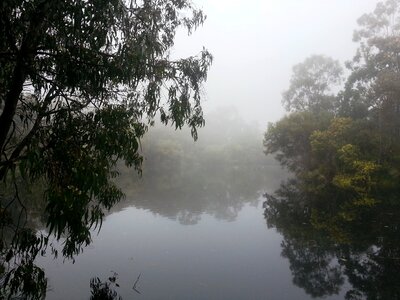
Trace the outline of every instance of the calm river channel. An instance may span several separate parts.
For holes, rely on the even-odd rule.
[[[75,258],[75,262],[61,258],[55,259],[51,256],[38,258],[37,263],[44,268],[49,279],[47,300],[88,299],[90,294],[89,282],[91,278],[98,277],[103,281],[115,276],[115,283],[111,283],[111,287],[124,299],[311,299],[312,297],[293,283],[293,276],[288,259],[282,256],[282,236],[273,228],[268,228],[264,214],[264,192],[273,192],[279,185],[283,172],[276,166],[271,166],[270,175],[257,182],[256,190],[249,194],[235,183],[239,179],[232,175],[229,180],[215,186],[205,185],[191,196],[189,192],[178,189],[152,188],[131,191],[128,183],[123,184],[127,198],[107,216],[99,233],[93,233],[93,243]],[[345,283],[338,295],[330,296],[324,299],[344,299]]]

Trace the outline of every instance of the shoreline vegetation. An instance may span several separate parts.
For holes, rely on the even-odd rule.
[[[389,0],[378,4],[374,12],[364,15],[358,20],[359,28],[354,34],[354,40],[359,46],[353,60],[346,63],[349,75],[345,78],[339,62],[325,56],[315,55],[295,66],[288,90],[283,93],[283,102],[288,114],[277,122],[270,124],[264,138],[265,154],[275,154],[278,161],[293,173],[293,177],[289,180],[273,195],[267,195],[264,204],[266,221],[269,227],[275,227],[284,237],[281,254],[289,260],[295,284],[301,287],[313,297],[321,297],[338,293],[346,278],[352,287],[346,294],[346,299],[399,299],[398,272],[400,268],[399,227],[400,211],[400,112],[400,1]]]

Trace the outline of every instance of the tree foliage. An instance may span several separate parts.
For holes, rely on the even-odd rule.
[[[350,73],[342,90],[335,95],[331,94],[328,98],[326,92],[334,88],[340,73],[336,61],[315,55],[295,67],[289,90],[284,93],[284,102],[292,113],[276,123],[269,126],[264,138],[265,152],[276,153],[278,159],[304,180],[314,181],[316,186],[334,185],[353,195],[358,194],[360,204],[371,205],[375,203],[372,194],[377,186],[393,186],[398,178],[398,172],[400,149],[400,107],[398,103],[400,94],[399,78],[400,20],[399,16],[400,2],[391,0],[379,4],[373,13],[362,16],[359,20],[360,29],[355,31],[354,39],[359,43],[359,48],[352,62],[347,64]],[[330,104],[323,105],[325,99]],[[314,100],[310,102],[310,94]],[[316,67],[318,61],[320,68]],[[325,120],[319,122],[313,120]]]
[[[340,84],[343,71],[339,63],[331,58],[320,55],[313,55],[308,58],[302,63],[298,64],[293,67],[293,74],[290,83],[289,89],[284,92],[282,101],[287,111],[310,111],[314,113],[318,113],[324,111],[334,112],[337,107],[334,88]]]
[[[314,78],[309,75],[310,59],[295,67],[289,90],[284,95],[284,103],[290,113],[275,124],[270,124],[264,138],[265,153],[276,153],[279,161],[294,172],[294,177],[276,193],[277,197],[268,196],[265,212],[268,224],[277,228],[284,236],[282,254],[289,259],[295,283],[312,296],[324,296],[338,293],[345,274],[352,288],[346,292],[346,299],[394,299],[399,297],[398,280],[398,243],[399,187],[400,147],[400,0],[388,0],[379,3],[372,13],[366,14],[359,19],[359,29],[355,31],[354,40],[360,44],[352,61],[347,64],[349,74],[342,89],[336,94],[330,94],[329,105],[316,107],[310,104],[308,95],[315,95],[314,103],[325,103],[327,90],[334,91],[336,82],[323,76]],[[323,81],[322,93],[311,93],[310,86],[319,86],[319,80]]]
[[[21,178],[30,183],[43,182],[48,231],[66,239],[63,250],[64,255],[70,257],[78,253],[81,246],[90,243],[90,228],[101,226],[103,209],[108,209],[121,199],[122,194],[112,181],[117,174],[115,167],[117,161],[122,160],[128,165],[140,170],[142,159],[139,153],[140,140],[157,114],[163,124],[171,124],[178,128],[187,125],[196,140],[198,127],[204,124],[200,95],[202,83],[206,80],[208,70],[212,61],[212,55],[204,49],[196,56],[174,60],[169,57],[178,28],[185,28],[189,34],[205,21],[205,17],[201,10],[197,10],[189,0],[113,0],[105,1],[95,0],[57,1],[35,0],[3,0],[0,5],[0,180],[14,190],[14,196],[7,197],[2,194],[0,206],[2,212],[8,209],[11,203],[20,203],[21,209],[25,208],[27,199],[23,199],[18,191],[16,182]]]
[[[399,101],[400,89],[398,83],[400,78],[399,70],[400,46],[400,22],[399,18],[400,4],[398,0],[388,0],[377,5],[376,9],[372,13],[363,15],[358,21],[360,28],[354,32],[354,41],[358,42],[360,46],[352,62],[347,63],[351,73],[346,84],[344,101],[342,111],[350,116],[354,115],[357,116],[357,110],[363,107],[368,110],[368,117],[372,117],[381,128],[381,132],[387,132],[392,135],[398,135],[399,122],[397,116],[399,112]]]
[[[311,161],[311,152],[310,137],[316,128],[325,128],[328,126],[330,118],[330,114],[324,114],[318,115],[308,112],[295,112],[283,118],[275,123],[270,123],[267,131],[264,136],[264,152],[267,154],[272,154],[276,153],[276,158],[283,166],[287,167],[290,171],[299,172],[305,168],[310,167]]]

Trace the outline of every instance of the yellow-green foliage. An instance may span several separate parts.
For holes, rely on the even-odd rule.
[[[310,137],[310,143],[312,152],[316,154],[324,151],[336,149],[341,146],[345,142],[348,135],[349,129],[351,129],[352,124],[352,120],[349,118],[333,118],[330,125],[328,129],[324,131],[319,130],[315,130]]]
[[[338,152],[338,156],[340,160],[341,161],[346,165],[351,165],[355,160],[359,158],[360,154],[358,147],[352,144],[345,144],[336,152]]]
[[[343,189],[351,189],[352,187],[352,178],[346,175],[340,174],[338,175],[336,175],[333,180],[332,183],[336,186]]]
[[[329,127],[326,131],[317,130],[310,136],[310,143],[316,166],[315,170],[322,172],[325,178],[331,178],[331,183],[337,188],[355,193],[358,205],[371,205],[376,202],[369,194],[374,189],[377,184],[379,172],[382,167],[374,161],[365,159],[365,155],[361,152],[359,146],[355,144],[357,140],[355,127],[355,123],[349,118],[333,118]],[[318,176],[313,177],[318,178]]]
[[[377,164],[371,161],[353,161],[350,166],[349,171],[342,173],[338,173],[334,178],[333,182],[336,186],[344,188],[352,188],[358,191],[369,191],[376,185],[377,181],[376,176],[375,176],[380,169],[380,165]]]

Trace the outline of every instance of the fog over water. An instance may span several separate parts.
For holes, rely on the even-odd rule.
[[[312,54],[322,54],[338,60],[343,63],[353,57],[357,45],[352,42],[353,31],[357,28],[357,20],[362,14],[372,12],[379,1],[374,0],[243,0],[197,0],[193,2],[207,14],[207,22],[189,37],[184,31],[177,37],[174,57],[182,57],[196,54],[205,46],[214,56],[214,63],[209,73],[208,80],[204,88],[204,107],[206,112],[219,106],[234,105],[246,120],[256,120],[261,128],[265,128],[268,122],[277,121],[284,113],[281,103],[281,92],[288,87],[293,65],[299,63]]]
[[[379,0],[183,0],[132,1],[132,7],[124,7],[127,0],[96,6],[90,1],[6,1],[0,6],[0,16],[15,2],[16,9],[10,9],[19,21],[2,21],[9,28],[0,29],[0,44],[8,44],[10,28],[22,34],[15,34],[16,51],[0,45],[0,102],[5,103],[0,119],[9,118],[7,130],[0,126],[0,299],[45,299],[45,300],[91,299],[243,299],[296,300],[400,299],[400,0],[389,0],[364,19],[357,43],[353,42],[353,31],[360,29],[356,21],[365,14],[373,12]],[[194,13],[194,23],[174,11],[191,1],[209,17],[191,36],[181,29],[174,38],[175,25],[183,23],[195,24],[198,16],[201,23],[202,15]],[[115,38],[122,38],[114,47],[114,39],[97,33],[97,13],[106,17],[98,22],[134,25],[115,32]],[[34,26],[49,6],[48,16],[42,26]],[[204,111],[205,127],[199,107],[199,86],[201,86],[201,105]],[[32,89],[36,95],[21,94],[22,88]],[[71,12],[61,10],[59,4],[70,5]],[[211,58],[205,48],[215,57],[208,73]],[[202,59],[185,59],[202,53]],[[32,46],[27,35],[33,33]],[[282,92],[287,113],[282,106]]]

